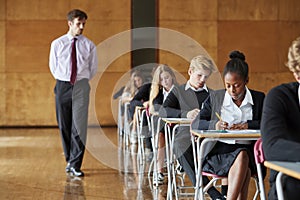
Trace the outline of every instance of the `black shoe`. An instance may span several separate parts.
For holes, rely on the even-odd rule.
[[[70,167],[71,169],[70,164],[70,163],[67,163],[67,165],[65,169],[66,173],[72,172],[71,171]]]
[[[153,181],[153,185],[160,185],[164,183],[164,177],[163,173],[158,173],[156,177],[154,177]]]
[[[71,167],[70,170],[70,171],[73,176],[80,177],[84,176],[84,173],[80,170],[74,169],[76,168]]]
[[[226,196],[221,196],[214,199],[215,200],[226,200]]]

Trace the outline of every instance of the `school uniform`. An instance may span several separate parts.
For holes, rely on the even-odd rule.
[[[208,129],[214,130],[216,124],[219,120],[215,113],[221,113],[222,120],[229,122],[232,124],[243,122],[248,122],[248,129],[259,129],[262,112],[263,103],[265,95],[261,92],[250,90],[246,87],[246,95],[240,107],[235,106],[237,110],[233,110],[234,104],[229,94],[224,90],[220,90],[211,92],[210,97],[206,100],[202,109],[192,124],[193,129],[207,130]],[[250,158],[249,167],[252,173],[256,173],[253,150],[254,142],[247,143],[240,141],[233,141],[225,143],[221,141],[213,143],[206,150],[203,159],[203,171],[210,172],[222,176],[227,176],[232,165],[240,151],[246,150]]]
[[[132,120],[135,110],[136,106],[143,106],[143,103],[147,101],[149,101],[149,99],[151,88],[151,83],[145,83],[145,84],[141,86],[138,90],[138,91],[134,96],[132,100],[130,102],[130,106],[129,111],[130,109],[130,116]]]
[[[270,90],[267,96],[264,104],[261,127],[264,153],[266,160],[286,161],[295,162],[300,162],[300,153],[299,155],[300,148],[300,87],[298,82],[293,82],[280,85]],[[283,180],[283,187],[285,198],[290,200],[299,199],[300,193],[300,181],[290,177],[286,176]],[[270,176],[270,184],[269,199],[277,199],[276,188],[275,183],[277,172],[271,169]]]
[[[201,108],[203,103],[208,96],[212,90],[206,87],[206,85],[198,90],[196,90],[190,86],[189,81],[187,83],[173,89],[164,102],[162,107],[159,112],[160,117],[185,118],[186,118],[188,112],[196,108],[199,109]],[[192,146],[189,127],[180,127],[177,132],[174,139],[174,152],[178,160],[182,166],[184,170],[192,180],[193,185],[195,185],[195,178],[193,158]]]

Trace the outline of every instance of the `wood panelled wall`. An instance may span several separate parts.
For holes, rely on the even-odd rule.
[[[97,45],[114,35],[130,29],[131,6],[129,0],[102,0],[76,1],[66,0],[62,1],[38,0],[0,0],[0,114],[0,126],[41,126],[56,125],[53,89],[55,82],[49,71],[48,62],[49,50],[51,41],[67,31],[66,13],[73,8],[78,8],[86,11],[89,17],[84,34],[92,40]],[[192,38],[202,45],[214,60],[221,72],[227,60],[229,52],[236,49],[244,52],[250,68],[250,78],[249,87],[266,92],[272,87],[283,82],[293,81],[293,78],[284,65],[288,47],[293,39],[300,36],[300,0],[294,0],[195,0],[159,0],[158,5],[158,26],[181,32]],[[118,58],[107,68],[98,84],[96,95],[96,103],[95,107],[98,121],[103,125],[115,125],[115,119],[116,103],[111,97],[114,90],[119,87],[118,83],[121,78],[130,68],[130,53],[126,53]],[[159,62],[168,64],[186,76],[188,62],[181,57],[162,50],[159,53]],[[106,52],[98,52],[105,55]]]

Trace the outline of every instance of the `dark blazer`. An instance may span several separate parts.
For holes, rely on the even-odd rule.
[[[159,114],[162,117],[184,118],[186,118],[188,112],[196,108],[200,109],[201,108],[204,101],[208,96],[208,92],[204,90],[200,92],[196,92],[190,89],[186,90],[185,89],[186,84],[184,84],[173,88],[171,92],[166,99],[163,104],[163,109],[160,109]],[[209,92],[212,89],[208,89]]]
[[[163,103],[164,97],[163,92],[163,88],[161,88],[160,87],[159,92],[155,98],[153,99],[153,103],[154,109],[157,113],[161,107]]]
[[[216,112],[220,113],[223,103],[226,90],[222,89],[222,90],[213,91],[211,92],[209,97],[204,103],[204,105],[200,112],[195,119],[192,124],[192,129],[205,130],[215,130],[215,125],[219,119],[217,117],[214,112]],[[247,121],[249,129],[260,129],[260,125],[265,94],[261,92],[252,90],[249,89],[250,92],[253,100],[253,104],[252,109],[253,116],[252,120]],[[211,142],[207,147],[204,153],[203,159],[207,155],[217,142]]]
[[[149,100],[149,97],[151,89],[151,83],[146,83],[142,85],[139,89],[135,96],[133,97],[132,101],[136,100],[144,102]]]
[[[159,116],[161,117],[184,118],[186,118],[188,112],[196,108],[201,109],[202,105],[204,101],[209,95],[212,90],[208,88],[208,92],[205,90],[198,92],[196,92],[191,89],[185,90],[186,83],[177,87],[174,87],[164,102],[162,107],[159,111]],[[189,127],[179,127],[178,131],[174,138],[174,152],[177,157],[181,157],[184,152],[191,146],[191,139],[190,134]]]
[[[130,111],[130,117],[132,118],[134,114],[136,105],[137,106],[143,106],[143,102],[145,102],[149,100],[150,93],[151,87],[151,83],[146,83],[140,87],[138,91],[130,102],[129,113]]]
[[[125,86],[122,86],[117,92],[113,94],[113,99],[116,99],[122,96],[122,94],[125,88]]]
[[[270,90],[264,103],[261,127],[264,153],[267,161],[269,160],[300,162],[300,109],[298,93],[299,83],[293,81],[292,83],[284,84],[278,86]],[[291,179],[285,179],[286,183],[286,195],[290,194],[295,196],[295,198],[299,198],[300,194],[300,181],[296,181]],[[271,190],[268,196],[273,199],[276,195],[275,186],[275,181],[277,173],[271,169],[270,178],[270,182]],[[293,199],[291,196],[286,199]],[[294,188],[289,189],[292,185]]]
[[[216,115],[215,116],[215,112],[220,113],[223,103],[226,90],[222,89],[222,90],[213,91],[211,92],[209,97],[204,103],[204,105],[200,112],[192,124],[192,128],[195,129],[205,130],[209,129],[214,130],[215,128],[215,124],[217,123],[218,119]],[[260,129],[260,125],[262,113],[263,104],[265,96],[264,93],[257,91],[249,89],[250,92],[253,100],[254,105],[252,106],[253,112],[253,119],[247,121],[249,129]]]

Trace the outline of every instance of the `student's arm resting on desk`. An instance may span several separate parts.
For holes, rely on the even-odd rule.
[[[203,107],[195,119],[192,124],[192,129],[203,130],[214,129],[216,128],[211,128],[212,126],[214,127],[218,120],[211,120],[211,113],[212,113],[210,97],[208,97],[205,101],[203,105]]]
[[[220,113],[221,111],[221,107],[223,103],[225,92],[224,90],[221,90],[217,91],[211,92],[210,96],[209,96],[204,103],[203,107],[200,112],[200,115],[197,117],[198,121],[194,121],[198,124],[198,129],[203,130],[209,129],[212,130],[216,129],[216,124],[217,124],[219,120],[215,113],[215,112]],[[265,95],[261,92],[250,90],[250,91],[252,95],[254,106],[253,104],[252,110],[253,112],[253,116],[252,120],[248,120],[247,122],[248,126],[247,129],[259,129],[260,127],[260,122],[262,113],[262,109]]]
[[[133,98],[133,100],[138,101],[143,101],[141,102],[148,101],[149,99],[150,92],[151,88],[151,83],[147,83],[143,85],[138,89],[138,91]]]
[[[151,83],[147,83],[143,85],[142,85],[138,91],[130,102],[130,112],[133,114],[135,110],[136,105],[137,106],[141,106],[142,107],[144,102],[149,100],[150,91],[151,87]]]
[[[177,118],[186,117],[186,115],[187,111],[184,115],[180,109],[180,105],[178,99],[173,90],[170,93],[164,102],[162,107],[161,107],[159,111],[159,115],[162,117],[170,117]]]
[[[288,161],[300,161],[300,153],[299,155],[300,147],[300,118],[299,103],[297,95],[297,89],[294,91],[290,88],[282,85],[269,91],[264,104],[261,128],[263,143],[264,152],[267,160]]]
[[[153,102],[153,107],[155,112],[158,112],[160,109],[163,103],[164,97],[162,90],[159,90],[159,91],[158,95],[154,98],[152,104]]]
[[[113,94],[113,99],[117,99],[117,98],[122,96],[125,86],[122,86],[118,91]]]

